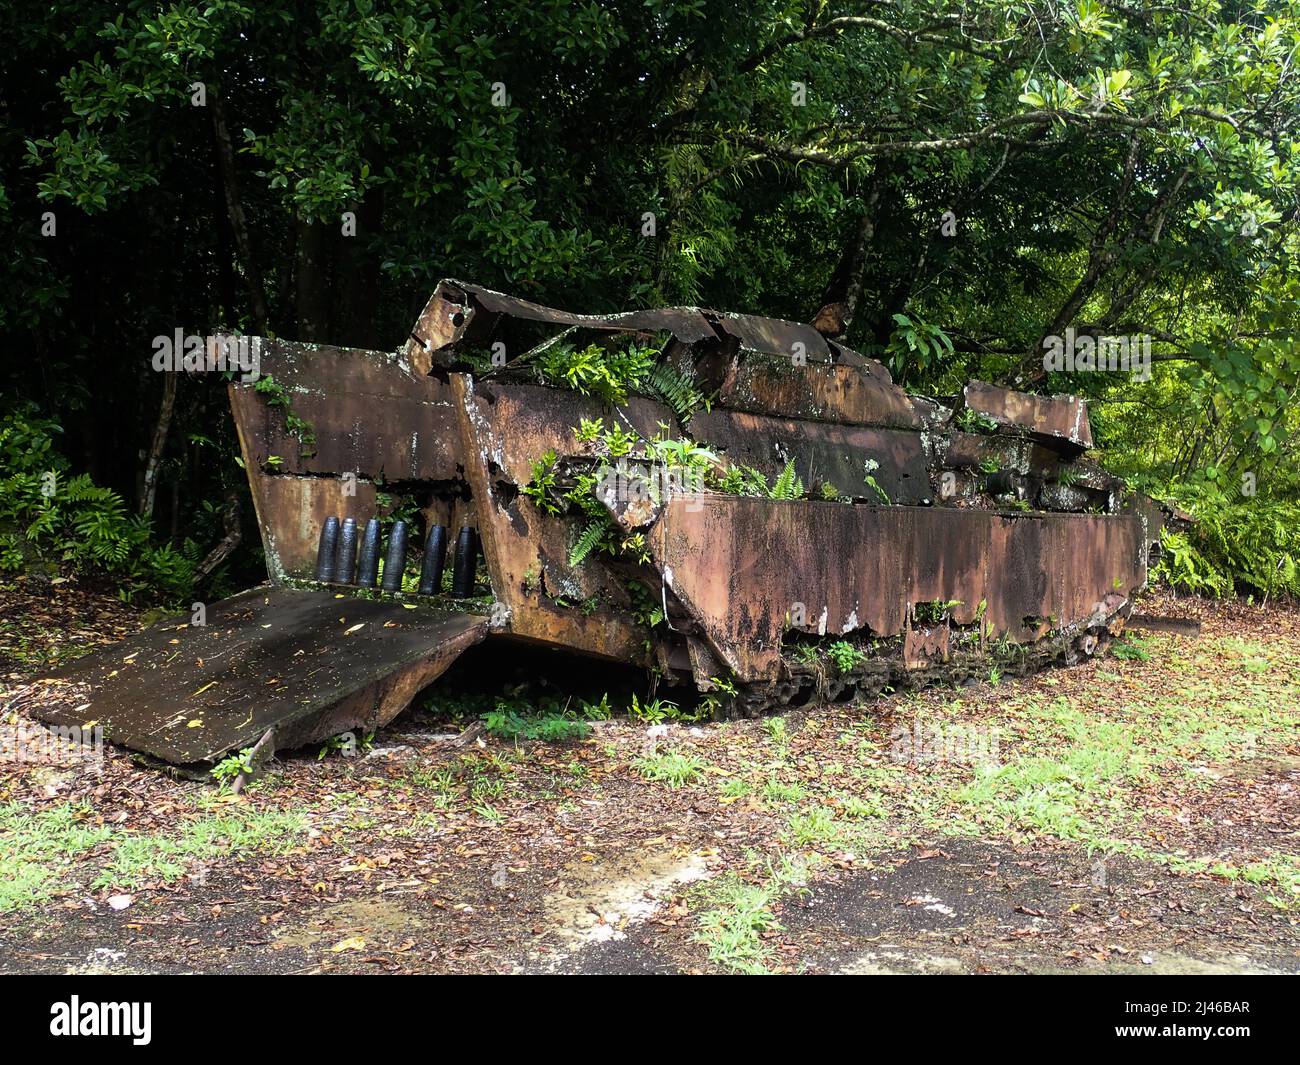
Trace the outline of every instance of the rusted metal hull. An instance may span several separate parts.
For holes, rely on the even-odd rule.
[[[785,358],[744,357],[736,360],[723,383],[718,402],[725,407],[746,412],[855,425],[877,425],[919,430],[922,426],[920,416],[906,393],[892,384],[884,374],[865,372],[857,366],[799,363],[786,354]]]
[[[272,579],[311,577],[321,528],[327,516],[352,517],[360,522],[385,511],[376,500],[382,485],[419,481],[445,504],[438,512],[449,522],[457,498],[464,495],[458,417],[448,385],[443,380],[415,373],[403,359],[381,352],[250,338],[257,350],[262,378],[270,378],[290,403],[293,414],[312,428],[308,444],[287,430],[284,409],[268,403],[268,395],[251,384],[231,384],[230,401]]]
[[[1054,396],[1048,397],[1016,392],[982,382],[972,381],[966,387],[963,394],[964,405],[979,415],[990,418],[1001,426],[1021,432],[1049,446],[1065,448],[1071,455],[1093,446],[1085,401],[1076,396]]]
[[[574,428],[582,417],[599,417],[603,409],[596,401],[573,394],[525,386],[476,385],[469,375],[455,374],[451,380],[461,414],[465,469],[476,503],[476,516],[494,592],[512,635],[602,657],[644,663],[644,636],[626,613],[627,595],[597,559],[580,568],[568,565],[570,523],[544,514],[518,490],[528,483],[532,462],[549,450],[572,448]],[[624,416],[642,432],[653,433],[659,421],[673,418],[665,408],[648,400],[638,400],[624,409]]]
[[[893,504],[918,505],[933,497],[928,458],[920,433],[777,417],[720,409],[699,413],[691,420],[691,437],[725,453],[729,458],[756,468],[774,478],[791,458],[807,480],[832,486],[839,495],[849,498],[871,494],[865,482],[867,458],[877,464],[872,477]]]
[[[259,589],[209,608],[209,627],[157,629],[60,671],[43,690],[67,694],[35,713],[58,723],[107,722],[111,739],[180,763],[213,759],[272,730],[282,746],[385,723],[467,645],[492,633],[643,666],[708,693],[737,689],[750,708],[815,689],[823,697],[843,691],[853,678],[828,679],[792,646],[822,639],[850,639],[866,658],[859,691],[971,666],[999,648],[1032,649],[1021,662],[1092,652],[1122,626],[1160,533],[1160,511],[1082,455],[1092,442],[1085,404],[1074,396],[1031,396],[975,381],[947,401],[908,396],[881,365],[799,323],[685,307],[602,315],[573,314],[449,279],[440,283],[397,354],[252,338],[266,383],[231,385],[231,402],[271,577],[278,585],[311,580],[326,519],[380,520],[400,509],[417,550],[434,524],[481,544],[491,594],[469,616],[411,590],[359,598],[348,590]],[[530,360],[570,338],[577,345],[658,344],[660,366],[711,402],[687,411],[667,391],[632,397],[616,408],[589,396],[539,384]],[[665,466],[664,445],[701,447],[733,481],[692,486]],[[538,462],[559,477],[602,476],[597,501],[538,497]],[[654,491],[629,499],[605,484],[615,459],[634,465],[629,484],[663,473]],[[624,434],[622,451],[577,430],[599,420]],[[773,499],[775,481],[791,469],[810,498]],[[603,549],[573,551],[595,521]]]
[[[942,603],[954,626],[976,626],[981,634],[1027,644],[1053,631],[1076,632],[1111,622],[1146,577],[1141,525],[1136,519],[1078,515],[1002,514],[986,511],[729,498],[673,499],[654,528],[651,541],[656,565],[665,583],[699,624],[714,654],[744,682],[772,681],[780,675],[783,637],[790,630],[832,637],[851,633],[888,638],[912,632],[912,614],[919,604]]]

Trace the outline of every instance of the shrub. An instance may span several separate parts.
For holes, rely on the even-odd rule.
[[[1177,489],[1178,501],[1189,508],[1197,520],[1187,533],[1165,533],[1162,545],[1162,558],[1152,574],[1178,590],[1217,597],[1235,594],[1300,599],[1300,504],[1292,500],[1230,497],[1216,485],[1206,483]]]
[[[0,572],[12,572],[38,565],[70,569],[78,573],[101,572],[119,580],[119,596],[128,600],[142,590],[154,591],[174,600],[187,597],[192,588],[198,551],[191,543],[182,552],[169,544],[153,545],[149,522],[131,513],[117,492],[94,484],[88,475],[69,476],[69,463],[54,447],[55,436],[63,430],[55,421],[40,417],[32,405],[9,412],[0,428]]]

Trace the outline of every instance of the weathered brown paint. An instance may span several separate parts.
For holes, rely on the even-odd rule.
[[[404,353],[416,364],[445,364],[442,350],[464,341],[481,341],[490,335],[497,320],[503,317],[567,327],[580,327],[611,332],[667,332],[680,341],[689,344],[716,338],[716,333],[703,313],[696,308],[667,308],[606,315],[581,315],[555,309],[463,282],[445,280],[440,282],[412,330]]]
[[[271,577],[310,579],[325,518],[375,518],[381,489],[413,492],[429,522],[478,528],[494,597],[492,629],[516,638],[658,669],[707,691],[727,669],[754,692],[792,698],[803,682],[781,651],[786,634],[866,634],[901,643],[901,656],[869,667],[879,673],[963,663],[987,639],[1039,644],[1036,655],[1050,658],[1044,636],[1091,654],[1123,620],[1160,532],[1159,508],[1121,499],[1121,482],[1078,455],[1092,443],[1085,404],[1074,397],[1035,397],[972,381],[960,403],[997,423],[995,434],[961,433],[945,406],[904,393],[884,366],[795,323],[688,307],[579,316],[452,280],[440,282],[399,354],[254,339],[262,370],[288,391],[294,415],[311,423],[317,441],[305,448],[285,429],[285,414],[249,385],[232,385],[231,401]],[[272,729],[282,747],[385,723],[465,647],[487,634],[489,621],[446,610],[280,588],[256,590],[212,607],[217,622],[202,632],[164,638],[155,630],[75,664],[54,679],[71,697],[43,717],[71,723],[87,699],[115,729],[110,738],[178,762],[211,759]],[[599,418],[649,439],[684,436],[773,478],[791,458],[804,484],[868,503],[785,501],[709,494],[610,504],[625,531],[645,533],[653,565],[595,555],[572,567],[568,552],[587,519],[546,513],[524,492],[538,459],[551,450],[577,470],[597,452],[574,435],[581,420]],[[712,410],[696,412],[685,433],[665,404],[637,397],[616,409],[576,393],[454,371],[461,353],[503,335],[529,338],[546,333],[572,330],[670,337],[663,360],[716,393]],[[630,580],[661,600],[670,620],[649,630],[631,615]],[[332,615],[364,621],[361,638],[339,638]],[[1039,512],[998,513],[992,508],[1012,492]],[[917,605],[957,600],[940,625]],[[868,473],[894,505],[876,506]],[[205,714],[190,736],[189,709]],[[130,669],[113,666],[134,647]]]
[[[909,610],[919,603],[958,600],[951,617],[959,625],[982,623],[1017,643],[1041,638],[1049,628],[1067,628],[1108,620],[1146,579],[1141,522],[1130,517],[1052,514],[1001,514],[977,509],[919,508],[720,497],[671,500],[650,536],[656,565],[666,584],[698,620],[715,653],[744,681],[774,680],[779,671],[782,635],[790,629],[825,635],[860,631],[887,638],[904,632]],[[797,624],[798,604],[802,604],[804,623]]]
[[[576,651],[627,661],[644,661],[643,634],[630,618],[610,608],[609,602],[625,594],[597,558],[578,568],[568,566],[569,522],[546,516],[518,489],[529,482],[531,463],[551,448],[572,446],[572,422],[565,419],[581,409],[588,416],[599,416],[600,406],[595,401],[523,386],[479,386],[466,374],[453,374],[451,380],[461,418],[465,470],[477,504],[478,527],[494,593],[508,612],[508,632],[519,638],[565,646]],[[555,604],[558,597],[578,601],[593,597],[599,600],[590,612]],[[560,414],[550,405],[530,403],[538,390],[559,400]],[[638,417],[646,420],[656,412],[641,405]]]
[[[448,386],[435,378],[418,375],[394,355],[376,351],[290,343],[254,337],[262,373],[288,392],[293,414],[311,424],[315,445],[305,448],[285,427],[285,411],[269,404],[251,383],[233,383],[228,392],[271,576],[307,579],[312,576],[321,527],[328,516],[353,517],[361,523],[378,514],[376,481],[453,481],[460,476],[459,423]]]
[[[722,452],[730,461],[755,467],[772,478],[793,458],[796,472],[809,488],[815,483],[832,485],[841,496],[878,499],[865,478],[869,472],[893,504],[918,504],[932,496],[928,464],[921,435],[917,432],[778,418],[720,409],[695,414],[689,426],[692,438]],[[876,468],[868,470],[866,462],[875,462]]]
[[[1093,447],[1093,443],[1085,400],[1075,396],[1042,396],[1014,391],[973,380],[964,388],[963,399],[964,406],[1004,426],[1027,434],[1050,447],[1066,447],[1071,454]]]
[[[275,579],[311,579],[314,573],[321,529],[327,517],[354,518],[361,525],[379,513],[374,483],[358,480],[351,495],[339,478],[268,473],[263,469],[250,465],[248,470],[251,493],[261,532],[270,575]]]
[[[907,395],[884,376],[862,367],[839,364],[797,363],[787,358],[749,354],[735,360],[727,374],[718,397],[719,407],[766,415],[849,424],[921,429],[921,419]]]

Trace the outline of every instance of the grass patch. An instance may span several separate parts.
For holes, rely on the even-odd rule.
[[[307,826],[300,815],[239,806],[182,821],[172,834],[139,833],[92,824],[89,804],[65,804],[35,813],[19,803],[0,804],[0,914],[35,907],[75,887],[74,866],[95,851],[102,852],[89,888],[134,887],[148,880],[176,881],[192,862],[264,851],[280,852],[292,845]]]
[[[699,885],[692,894],[697,904],[703,907],[697,917],[698,928],[692,938],[707,947],[709,960],[735,972],[750,974],[767,974],[775,952],[763,939],[765,934],[780,931],[782,927],[773,910],[786,890],[806,883],[812,866],[810,862],[800,857],[783,856],[776,864],[765,867],[757,881],[748,881],[733,872]]]
[[[807,789],[799,782],[790,783],[783,781],[775,776],[770,776],[764,785],[762,792],[763,796],[767,801],[775,803],[786,803],[802,801],[807,795]]]
[[[796,847],[802,847],[836,841],[840,836],[840,827],[836,821],[833,811],[826,807],[815,807],[805,813],[797,813],[790,816],[787,821],[789,842]]]
[[[109,861],[91,882],[91,888],[134,887],[145,881],[159,879],[169,884],[180,878],[192,863],[253,853],[282,853],[291,847],[307,826],[300,814],[274,811],[259,811],[250,807],[231,807],[227,812],[196,818],[182,823],[174,835],[123,832],[115,834]]]
[[[64,889],[64,876],[73,862],[112,837],[112,829],[90,823],[91,811],[88,804],[66,804],[34,814],[19,802],[0,805],[0,913],[8,913],[42,904]]]
[[[645,778],[653,782],[666,784],[673,789],[694,783],[704,771],[705,763],[696,757],[672,751],[638,758],[631,764]]]

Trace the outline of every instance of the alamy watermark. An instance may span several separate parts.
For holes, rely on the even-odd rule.
[[[104,759],[104,733],[102,725],[86,726],[47,726],[23,720],[12,729],[0,730],[0,762],[36,763],[69,766],[80,764],[91,764],[102,766]]]
[[[1000,729],[974,725],[945,725],[941,723],[924,724],[917,718],[911,726],[899,725],[890,731],[890,758],[897,763],[915,764],[948,763],[968,765],[998,765],[1000,761]]]
[[[609,505],[616,503],[627,505],[645,502],[658,505],[672,495],[681,495],[687,498],[687,511],[696,510],[702,506],[700,499],[707,492],[706,471],[702,467],[678,466],[658,463],[621,460],[615,466],[606,465],[599,470],[596,494]]]
[[[1090,334],[1078,334],[1073,327],[1067,327],[1064,337],[1049,334],[1043,341],[1043,369],[1050,372],[1131,372],[1137,381],[1148,381],[1151,376],[1151,336],[1146,334],[1114,336],[1107,335],[1094,337]]]
[[[159,335],[153,338],[152,368],[159,372],[224,372],[239,373],[242,383],[254,383],[260,378],[260,350],[250,337],[224,335],[207,337],[184,333],[183,329],[177,327],[171,335]]]

